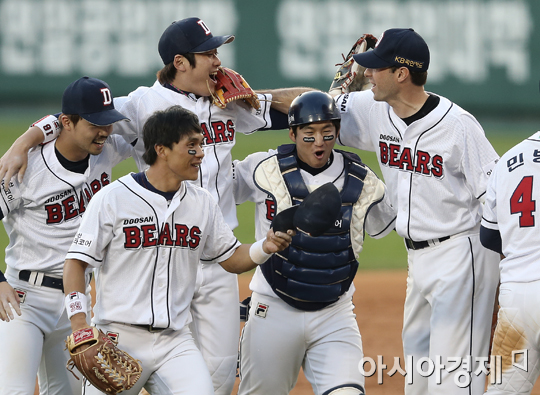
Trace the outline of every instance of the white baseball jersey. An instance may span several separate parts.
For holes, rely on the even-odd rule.
[[[193,112],[198,116],[205,136],[204,145],[205,156],[201,165],[198,180],[192,183],[208,190],[217,202],[229,227],[233,229],[237,227],[236,208],[232,191],[232,161],[231,152],[236,140],[236,133],[251,134],[260,128],[271,128],[270,105],[272,94],[259,95],[261,110],[255,110],[244,106],[238,102],[229,103],[224,110],[212,105],[209,97],[198,97],[193,94],[180,93],[164,87],[157,80],[152,87],[139,87],[128,96],[114,99],[115,108],[132,121],[127,125],[115,124],[112,132],[121,134],[129,143],[136,142],[134,158],[140,171],[148,168],[142,159],[144,144],[142,136],[144,122],[156,111],[165,110],[174,105],[179,105]],[[236,275],[227,272],[218,265],[203,265],[198,280],[199,286],[192,303],[193,322],[191,328],[196,341],[208,365],[217,395],[229,395],[233,388],[235,379],[239,325],[239,321],[237,317],[238,287]],[[51,119],[50,125],[54,131],[54,123]]]
[[[216,203],[206,190],[184,182],[170,203],[163,197],[142,187],[128,174],[111,184],[105,193],[97,194],[91,202],[66,257],[84,261],[96,269],[96,301],[93,322],[99,324],[114,322],[151,325],[161,328],[182,329],[190,320],[189,308],[194,292],[197,269],[200,260],[208,263],[221,262],[229,258],[240,244],[226,224]]]
[[[493,341],[492,354],[502,356],[502,374],[499,383],[490,383],[486,394],[495,395],[512,393],[529,395],[540,373],[540,345],[538,339],[540,328],[540,251],[538,247],[540,240],[539,224],[537,211],[540,198],[540,189],[537,178],[540,174],[540,131],[533,135],[512,148],[501,157],[489,180],[482,226],[500,232],[504,257],[500,264],[500,281],[498,322]]]
[[[100,190],[111,182],[111,171],[113,166],[132,155],[133,148],[119,136],[109,136],[100,155],[90,155],[88,167],[84,174],[68,171],[61,165],[55,153],[55,144],[51,143],[37,147],[29,153],[28,166],[22,183],[18,182],[16,176],[11,179],[8,192],[0,187],[0,208],[4,216],[3,222],[10,241],[6,249],[6,264],[13,269],[47,272],[62,277],[65,255],[79,226],[80,220],[91,198]]]
[[[397,212],[396,231],[400,236],[417,241],[444,237],[466,231],[475,227],[481,219],[481,206],[480,199],[485,193],[489,176],[498,159],[498,155],[486,138],[483,130],[474,117],[442,96],[437,107],[424,117],[407,126],[386,102],[378,102],[373,99],[373,94],[370,90],[337,96],[336,103],[342,114],[341,130],[338,142],[343,145],[376,152],[392,204]]]
[[[253,153],[241,161],[234,160],[234,193],[237,205],[250,200],[256,204],[255,220],[256,224],[256,240],[264,238],[276,213],[276,209],[273,199],[255,185],[253,174],[258,164],[265,159],[277,154],[277,150],[270,150],[266,152]],[[382,238],[394,229],[392,225],[396,215],[385,192],[383,200],[371,208],[366,217],[365,230],[371,236],[375,238]],[[317,175],[313,175],[300,168],[301,176],[310,192],[329,182],[333,182],[337,189],[341,191],[345,182],[344,161],[343,155],[334,150],[334,159],[330,167]],[[258,266],[250,284],[250,289],[260,294],[278,298],[266,280]],[[354,291],[354,283],[342,297],[343,301],[350,298]],[[350,227],[354,226],[354,220]]]
[[[259,95],[261,110],[243,108],[238,102],[229,103],[224,110],[212,104],[209,97],[197,97],[193,94],[183,94],[164,87],[157,80],[152,87],[139,87],[128,96],[114,99],[115,108],[132,121],[128,123],[116,123],[113,131],[122,135],[130,142],[137,140],[135,147],[136,154],[135,159],[139,170],[144,170],[147,166],[142,159],[144,148],[142,137],[143,126],[147,119],[157,110],[164,110],[174,105],[179,105],[195,113],[199,118],[205,137],[203,144],[205,156],[201,165],[198,179],[195,184],[207,189],[218,203],[222,211],[227,224],[233,229],[237,227],[236,208],[232,191],[232,162],[231,151],[235,144],[237,133],[250,134],[259,129],[271,127],[270,112],[271,95]]]
[[[111,170],[114,165],[131,155],[132,147],[119,136],[110,136],[106,141],[102,151],[99,155],[90,155],[87,169],[84,174],[72,172],[63,167],[56,156],[54,142],[36,148],[29,153],[28,167],[21,183],[14,176],[10,182],[9,191],[0,188],[0,207],[4,216],[3,220],[10,242],[6,250],[7,280],[16,289],[21,301],[22,316],[16,316],[12,322],[0,322],[0,346],[4,355],[0,360],[0,394],[33,393],[37,373],[42,393],[52,387],[59,393],[80,394],[82,385],[65,368],[70,355],[65,352],[64,340],[72,331],[64,307],[64,296],[62,290],[40,285],[44,275],[61,279],[66,254],[90,200],[96,193],[111,182]],[[20,270],[32,271],[29,281],[19,280]]]
[[[498,256],[481,245],[478,231],[482,213],[481,199],[485,194],[488,178],[499,158],[473,116],[442,96],[435,108],[408,125],[398,117],[388,103],[375,101],[371,90],[338,96],[336,101],[342,115],[339,142],[345,145],[376,152],[392,204],[397,213],[396,230],[401,237],[424,243],[422,249],[408,249],[408,274],[402,337],[405,357],[413,357],[414,365],[422,358],[428,358],[436,364],[439,357],[444,365],[451,366],[451,358],[471,358],[474,363],[468,365],[475,371],[480,358],[487,358],[492,315],[497,281],[497,268]],[[466,394],[483,394],[486,377],[482,373],[473,375],[464,363],[460,368],[426,376],[413,366],[408,373],[412,381],[405,386],[405,395],[422,395],[433,392],[443,395]],[[459,387],[456,381],[460,376],[463,378]]]
[[[537,202],[540,195],[540,186],[535,176],[540,175],[540,133],[539,131],[505,153],[493,171],[488,186],[482,224],[486,228],[500,231],[502,243],[502,252],[505,257],[500,264],[501,271],[500,278],[501,283],[508,282],[530,282],[540,280],[540,232],[539,228],[540,222],[537,218]]]

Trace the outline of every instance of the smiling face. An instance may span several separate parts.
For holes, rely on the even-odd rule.
[[[313,168],[319,168],[324,166],[328,161],[331,155],[332,150],[335,144],[338,133],[334,124],[330,121],[323,121],[299,126],[296,131],[296,136],[291,128],[289,131],[289,136],[292,141],[296,143],[298,158]]]
[[[81,117],[76,124],[65,115],[61,115],[61,119],[63,127],[63,131],[58,138],[56,145],[62,155],[71,161],[78,161],[86,158],[89,154],[94,155],[98,155],[102,152],[105,142],[112,131],[113,125],[99,126],[90,123]]]
[[[204,154],[202,146],[204,137],[203,137],[202,133],[194,132],[184,137],[177,143],[173,143],[172,148],[161,146],[163,150],[164,158],[170,171],[179,181],[190,180],[196,180],[198,177],[199,170]]]
[[[180,88],[184,90],[195,94],[199,96],[209,96],[215,92],[216,78],[216,74],[221,62],[217,55],[219,54],[218,53],[217,48],[207,52],[194,54],[195,58],[195,68],[184,57],[183,64],[185,72],[183,74]]]

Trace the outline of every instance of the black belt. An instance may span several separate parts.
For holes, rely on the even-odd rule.
[[[158,328],[153,326],[149,324],[148,325],[140,324],[127,324],[127,325],[139,328],[144,329],[150,332],[159,332],[169,328]]]
[[[41,284],[31,284],[34,285],[38,285],[51,288],[57,289],[63,291],[63,281],[61,278],[57,278],[44,275],[42,279]],[[19,279],[25,281],[29,282],[30,278],[32,272],[28,270],[19,271]]]
[[[447,236],[445,237],[444,237],[427,241],[420,241],[416,242],[405,238],[405,242],[408,249],[417,250],[425,248],[438,242],[440,243],[449,239],[450,237],[451,236]]]

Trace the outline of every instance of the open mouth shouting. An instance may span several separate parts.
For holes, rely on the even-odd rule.
[[[325,152],[324,150],[318,150],[320,151],[315,151],[315,157],[319,160],[323,159]]]

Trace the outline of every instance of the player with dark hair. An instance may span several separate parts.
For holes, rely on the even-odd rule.
[[[64,310],[64,298],[62,277],[65,257],[90,200],[101,189],[110,184],[112,167],[132,154],[132,147],[119,136],[110,136],[113,123],[128,119],[115,109],[109,87],[104,81],[84,76],[67,86],[62,98],[62,113],[59,118],[63,131],[55,141],[38,147],[29,153],[28,167],[21,183],[15,177],[0,188],[0,215],[9,238],[9,244],[6,250],[6,277],[9,284],[2,282],[1,300],[5,298],[4,292],[13,295],[12,286],[20,303],[20,310],[13,298],[8,299],[19,315],[0,323],[0,347],[2,354],[0,361],[0,395],[33,394],[37,374],[41,393],[54,394],[77,394],[81,392],[81,382],[65,369],[69,356],[65,351],[64,339],[70,334],[69,320]],[[83,278],[82,294],[89,291],[89,275]],[[10,313],[10,307],[4,303],[3,310]]]
[[[317,237],[299,230],[288,249],[273,256],[257,269],[250,284],[252,293],[249,317],[241,335],[240,380],[239,394],[286,395],[293,389],[301,366],[316,395],[333,394],[353,395],[364,394],[364,378],[357,367],[363,356],[361,339],[353,308],[352,297],[354,290],[353,280],[358,268],[358,257],[362,249],[365,229],[372,237],[380,238],[392,231],[395,214],[386,197],[384,183],[353,153],[333,149],[340,130],[340,113],[330,95],[319,91],[302,93],[292,102],[289,112],[289,137],[296,144],[280,145],[277,150],[252,154],[242,161],[235,161],[235,196],[238,204],[248,200],[256,203],[256,237],[260,238],[287,210],[300,204],[312,192],[331,184],[335,186],[340,212],[332,227]]]
[[[158,43],[158,51],[165,66],[158,74],[158,78],[152,87],[140,87],[125,97],[114,98],[114,102],[119,111],[133,120],[128,126],[120,125],[114,128],[113,133],[119,133],[136,148],[134,158],[140,171],[147,167],[142,158],[144,147],[142,140],[142,127],[153,112],[178,105],[190,110],[198,116],[203,132],[205,157],[199,169],[199,178],[193,183],[208,190],[218,203],[229,227],[233,229],[237,227],[236,208],[232,191],[232,162],[231,151],[235,144],[237,133],[250,134],[261,129],[283,129],[287,127],[286,115],[290,102],[308,88],[289,88],[270,90],[257,94],[262,108],[256,109],[248,106],[241,100],[233,101],[222,108],[213,104],[217,83],[216,76],[221,65],[217,51],[220,46],[233,41],[234,35],[214,36],[207,25],[200,18],[190,17],[173,23],[165,29]],[[225,271],[218,265],[203,265],[198,276],[198,285],[192,305],[193,320],[191,328],[213,378],[215,391],[219,395],[230,395],[234,385],[238,347],[238,336],[240,329],[238,319],[238,285],[236,275]],[[0,160],[0,177],[24,171],[25,151],[43,138],[43,133],[35,128],[21,137]],[[55,120],[52,116],[38,125],[53,137]]]
[[[537,220],[538,203],[540,192],[538,181],[540,174],[540,132],[537,132],[512,148],[503,155],[491,174],[486,194],[486,199],[480,231],[481,242],[485,247],[503,255],[500,265],[500,277],[498,321],[494,335],[491,354],[502,359],[498,362],[490,364],[492,374],[498,371],[503,373],[498,380],[490,380],[486,394],[530,394],[539,376],[540,346],[538,335],[540,328],[539,300],[540,290],[540,224]]]
[[[498,255],[484,248],[480,242],[479,233],[483,199],[489,176],[499,157],[486,137],[482,128],[473,116],[444,97],[424,91],[430,59],[429,48],[421,36],[412,29],[395,28],[384,31],[373,50],[352,55],[357,64],[366,68],[364,74],[372,85],[371,90],[348,93],[335,97],[342,116],[342,128],[338,141],[343,145],[376,152],[393,207],[397,210],[396,231],[404,239],[408,254],[408,275],[402,336],[405,356],[413,361],[408,368],[405,394],[482,394],[486,375],[477,369],[487,360],[495,295],[498,282]],[[434,366],[444,366],[439,375],[421,373],[423,359]]]
[[[96,301],[92,323],[100,330],[114,338],[120,349],[141,361],[142,375],[126,395],[138,394],[143,387],[153,394],[177,393],[194,394],[214,394],[212,381],[206,365],[188,327],[191,317],[189,309],[196,285],[197,270],[201,263],[218,264],[229,272],[240,273],[254,268],[274,253],[287,247],[292,237],[286,233],[269,231],[260,241],[251,245],[241,245],[225,222],[217,204],[208,191],[185,181],[196,179],[204,156],[203,143],[204,136],[195,114],[179,106],[173,106],[166,110],[155,112],[144,125],[143,137],[146,150],[144,156],[153,162],[146,171],[123,176],[93,198],[66,257],[64,280],[66,294],[77,293],[85,306],[87,302],[83,294],[85,273],[88,265],[96,270]],[[74,331],[87,327],[86,314],[77,312],[71,316],[71,325]],[[93,387],[86,390],[87,395],[102,393]],[[72,300],[66,299],[67,310],[71,311]]]

